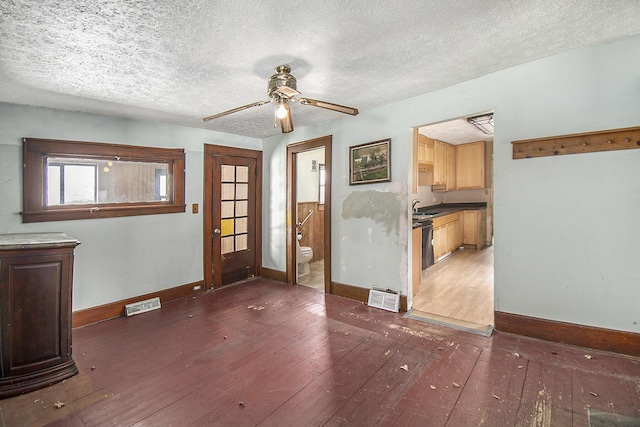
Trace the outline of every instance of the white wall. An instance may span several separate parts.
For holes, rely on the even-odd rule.
[[[76,250],[73,297],[73,311],[202,280],[203,276],[202,210],[203,186],[203,147],[205,143],[260,149],[261,141],[198,129],[134,121],[109,117],[0,103],[0,233],[51,232],[63,232],[82,241]],[[149,146],[185,148],[186,154],[186,195],[187,211],[184,213],[22,224],[19,213],[22,208],[22,137],[34,137]],[[199,203],[200,214],[191,214],[192,203]]]
[[[407,293],[409,264],[407,256],[409,239],[411,128],[489,110],[495,111],[494,169],[495,237],[495,310],[640,333],[640,264],[637,259],[640,230],[640,149],[522,160],[512,160],[511,141],[640,125],[640,35],[603,45],[574,51],[498,72],[487,76],[313,128],[298,128],[291,134],[270,138],[265,147],[265,207],[264,266],[285,270],[285,186],[286,144],[333,134],[332,219],[332,281],[364,287],[383,286]],[[348,146],[391,137],[392,183],[348,186]],[[389,205],[386,212],[380,203],[394,201],[401,209]]]

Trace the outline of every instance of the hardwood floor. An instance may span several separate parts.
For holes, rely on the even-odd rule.
[[[80,374],[42,390],[0,401],[0,426],[256,426],[352,425],[357,426],[589,426],[589,412],[602,411],[613,417],[640,418],[640,358],[595,351],[555,344],[498,332],[488,338],[421,322],[303,286],[291,286],[264,279],[257,279],[164,305],[161,309],[129,318],[123,317],[73,330],[73,352]],[[53,404],[58,401],[65,405],[57,410]]]
[[[426,315],[433,314],[433,318],[444,321],[448,319],[453,323],[458,319],[460,324],[493,325],[494,321],[493,260],[493,245],[480,250],[468,249],[460,249],[454,252],[446,258],[423,272],[419,293],[413,299],[413,308]]]

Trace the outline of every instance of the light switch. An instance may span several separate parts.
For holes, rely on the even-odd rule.
[[[196,203],[192,204],[192,212],[193,214],[197,214],[198,212],[198,205],[199,204]]]

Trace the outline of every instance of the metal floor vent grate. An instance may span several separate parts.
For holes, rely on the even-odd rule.
[[[372,307],[378,308],[398,313],[399,309],[399,295],[397,294],[374,290],[370,290],[369,294],[368,305]]]
[[[130,316],[138,314],[161,308],[161,305],[159,297],[154,298],[130,304],[125,305],[125,311],[127,316]]]

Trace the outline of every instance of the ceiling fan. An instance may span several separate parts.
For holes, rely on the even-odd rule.
[[[309,105],[326,109],[354,116],[358,114],[358,109],[324,101],[301,97],[298,97],[301,93],[297,91],[297,82],[295,77],[290,74],[291,68],[287,65],[281,65],[275,68],[275,73],[269,78],[268,83],[267,94],[270,100],[262,100],[203,118],[203,121],[206,122],[237,112],[250,108],[261,106],[268,103],[274,103],[276,106],[275,114],[276,120],[280,122],[282,133],[288,133],[294,130],[289,103],[292,102],[298,102],[303,105]]]

